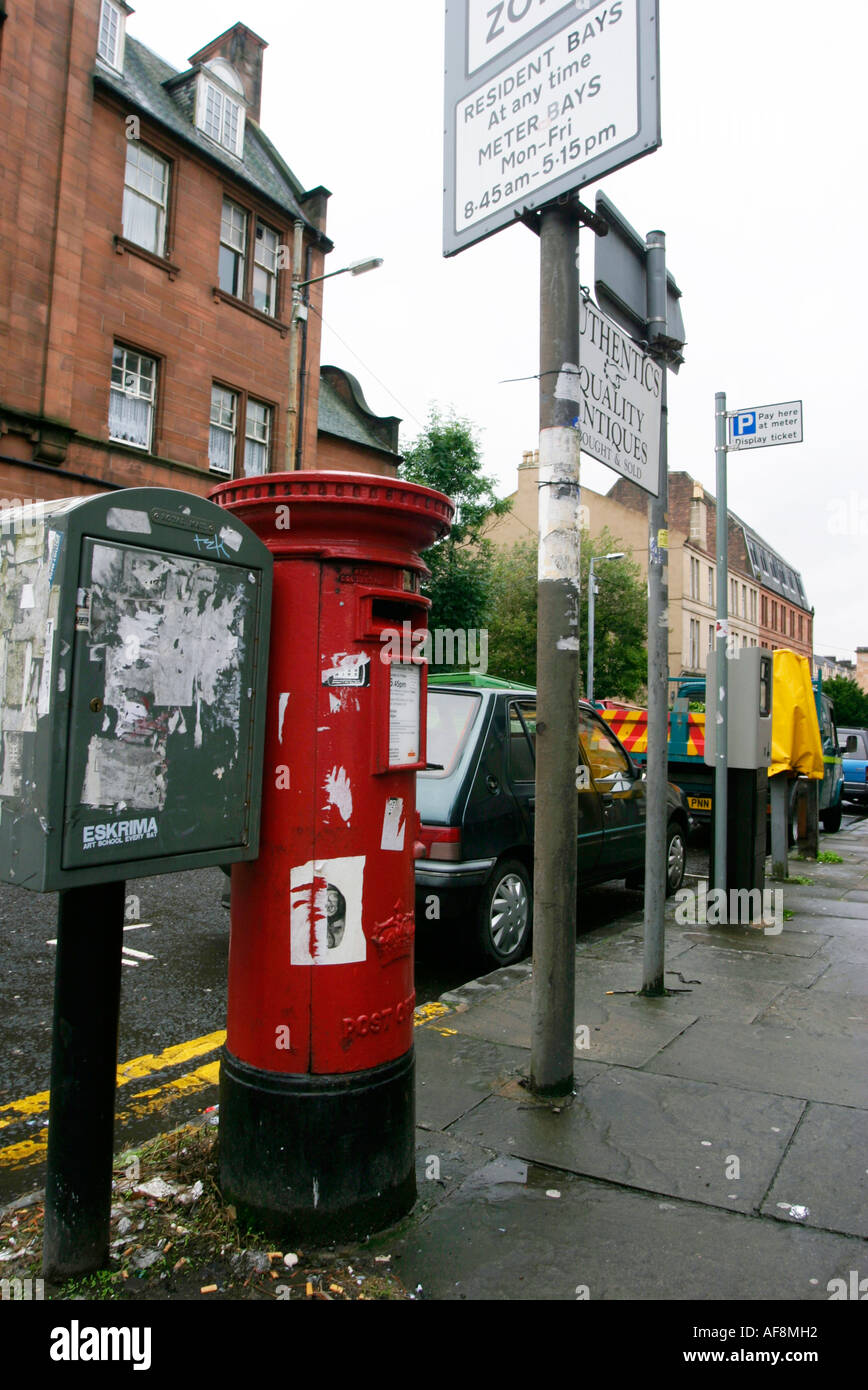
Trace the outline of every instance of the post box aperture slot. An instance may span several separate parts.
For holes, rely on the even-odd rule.
[[[396,632],[402,636],[406,632],[410,635],[407,641],[413,641],[412,632],[426,627],[430,600],[420,595],[416,596],[395,591],[383,590],[359,595],[359,636],[380,639],[385,632]]]

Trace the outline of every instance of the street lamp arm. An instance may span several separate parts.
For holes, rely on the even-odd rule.
[[[380,267],[383,263],[383,258],[373,257],[354,262],[340,269],[332,271],[320,276],[300,281],[293,281],[293,290],[299,290],[307,286],[344,273],[350,273],[355,276]]]

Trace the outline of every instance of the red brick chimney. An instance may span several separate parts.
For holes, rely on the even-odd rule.
[[[263,56],[267,43],[240,21],[189,58],[191,66],[205,63],[216,58],[221,58],[230,63],[238,75],[243,87],[248,116],[259,123],[261,100]]]

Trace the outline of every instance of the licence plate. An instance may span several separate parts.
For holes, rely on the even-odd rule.
[[[712,807],[712,799],[709,797],[694,797],[688,797],[688,804],[690,809],[704,811],[711,811]]]

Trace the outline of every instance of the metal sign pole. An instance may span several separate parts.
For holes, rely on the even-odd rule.
[[[648,234],[646,255],[649,349],[662,368],[659,476],[658,495],[649,497],[648,638],[648,720],[644,951],[642,995],[659,996],[664,994],[665,957],[664,918],[666,879],[668,756],[668,648],[669,624],[668,581],[668,536],[667,373],[665,352],[655,348],[655,339],[667,338],[667,289],[665,259],[665,236],[660,230]]]
[[[717,586],[716,605],[717,621],[715,666],[718,698],[717,705],[718,712],[715,732],[714,831],[714,889],[727,890],[727,850],[728,666],[728,526],[727,503],[727,418],[725,393],[717,393],[715,397],[715,445],[717,502],[716,509]]]
[[[595,613],[595,577],[594,570],[596,557],[591,557],[589,567],[588,596],[588,654],[587,677],[587,700],[593,704],[594,696],[594,635]]]
[[[125,891],[125,880],[61,890],[59,895],[43,1254],[44,1277],[58,1281],[106,1267],[109,1251],[113,1141]]]
[[[534,876],[535,902],[530,1087],[537,1095],[566,1095],[573,1089],[575,953],[578,809],[577,792],[579,668],[579,437],[574,425],[579,332],[579,208],[575,197],[543,209],[540,220],[541,260],[539,501],[539,517],[535,861]]]

